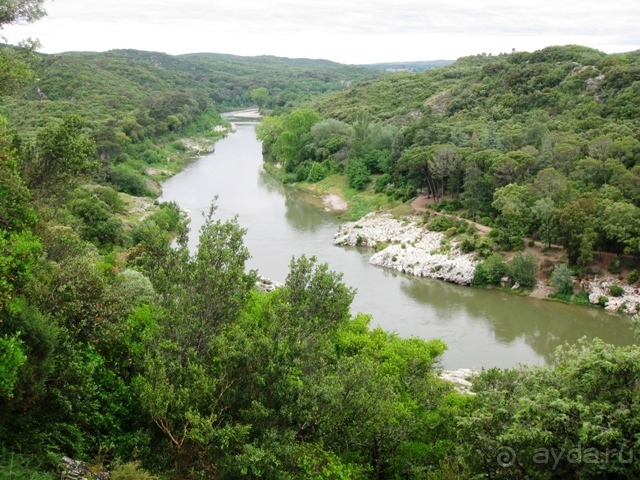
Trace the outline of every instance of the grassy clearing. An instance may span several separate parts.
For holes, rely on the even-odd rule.
[[[350,208],[340,217],[346,220],[356,220],[361,218],[368,213],[376,211],[388,211],[397,209],[398,213],[393,213],[399,215],[406,214],[401,212],[411,213],[411,207],[398,200],[393,200],[383,194],[374,192],[372,184],[363,191],[359,191],[348,186],[346,175],[333,174],[316,183],[300,182],[291,185],[295,188],[318,195],[325,195],[334,194],[339,196],[345,200]],[[267,166],[267,171],[277,178],[282,179],[284,175],[282,171],[271,166]]]

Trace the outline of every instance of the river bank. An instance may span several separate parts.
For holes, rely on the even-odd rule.
[[[446,238],[444,234],[427,230],[417,217],[406,217],[401,220],[388,213],[370,213],[358,221],[342,224],[332,243],[338,246],[364,246],[379,249],[369,260],[370,264],[392,269],[411,275],[442,280],[464,286],[471,285],[477,261],[472,255],[461,252],[456,242]]]
[[[410,275],[441,280],[463,286],[473,285],[475,269],[480,261],[474,254],[462,252],[455,237],[450,238],[439,232],[429,231],[418,216],[397,217],[389,213],[372,212],[356,221],[342,224],[332,240],[335,246],[352,246],[373,248],[377,251],[368,259],[371,265],[394,270]],[[640,289],[630,285],[621,285],[619,278],[602,273],[576,280],[575,286],[578,291],[584,291],[591,305],[602,307],[607,311],[634,315],[640,311]],[[533,292],[523,292],[537,299],[546,299],[555,293],[555,289],[548,285],[548,277],[542,273]],[[621,287],[616,292],[616,286]]]

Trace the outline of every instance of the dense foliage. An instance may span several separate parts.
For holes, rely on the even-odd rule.
[[[218,221],[214,205],[202,226],[196,251],[187,249],[188,226],[175,204],[163,204],[126,233],[119,215],[124,207],[123,196],[95,181],[106,161],[84,107],[106,107],[96,99],[73,108],[69,103],[26,138],[2,120],[0,130],[0,478],[56,479],[61,456],[69,455],[112,470],[111,479],[308,479],[638,478],[638,465],[629,460],[638,440],[640,348],[615,348],[597,341],[559,350],[556,366],[483,371],[474,382],[475,396],[463,395],[435,376],[434,368],[446,347],[440,340],[404,339],[369,325],[369,318],[349,311],[354,292],[327,266],[305,257],[292,260],[285,285],[268,295],[254,289],[256,272],[244,269],[249,256],[238,221]],[[360,120],[351,125],[306,110],[264,122],[260,134],[296,174],[311,154],[332,164],[347,145],[360,170],[395,181],[390,169],[404,134],[396,126]],[[526,252],[505,264],[500,256],[488,256],[485,269],[493,276],[508,268],[524,285],[534,272]],[[160,114],[144,128],[164,128],[173,114],[154,103]],[[308,165],[307,177],[318,178],[327,173],[324,163]],[[500,203],[503,197],[524,195],[515,185],[493,201]],[[447,158],[465,157],[448,147],[437,154]],[[604,189],[612,202],[624,202],[615,191]],[[38,7],[41,2],[27,0],[11,4]],[[443,180],[436,185],[443,195],[449,184]],[[17,83],[24,81],[19,70],[12,71]],[[364,181],[357,169],[352,181]],[[558,271],[558,278],[566,283],[566,272]],[[34,125],[45,117],[33,116]]]
[[[608,55],[582,46],[550,47],[540,51],[462,58],[450,66],[421,73],[402,73],[355,85],[352,89],[315,102],[315,110],[305,110],[304,116],[315,119],[305,130],[296,129],[297,144],[291,144],[288,118],[267,120],[259,133],[265,144],[267,160],[282,162],[295,181],[317,161],[329,172],[345,171],[353,188],[371,188],[397,198],[410,199],[422,190],[446,209],[459,210],[466,217],[495,228],[491,238],[503,249],[521,248],[525,236],[565,247],[570,263],[583,265],[592,260],[594,249],[636,255],[640,253],[640,95],[640,52]]]

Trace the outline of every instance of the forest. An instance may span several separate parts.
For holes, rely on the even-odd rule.
[[[145,192],[128,191],[108,173],[120,165],[157,165],[136,148],[164,148],[194,127],[196,136],[220,122],[217,111],[263,97],[259,79],[250,80],[242,94],[224,93],[225,105],[187,76],[157,76],[152,66],[162,55],[138,53],[76,54],[40,59],[30,49],[6,47],[0,50],[0,84],[4,114],[0,128],[0,479],[59,479],[63,455],[86,462],[94,479],[108,471],[111,479],[501,479],[638,478],[640,469],[632,457],[638,440],[640,347],[614,347],[596,339],[558,349],[555,365],[486,370],[475,377],[472,394],[461,393],[436,375],[446,346],[442,341],[405,338],[369,326],[370,318],[350,310],[354,292],[330,267],[306,256],[292,259],[285,285],[268,294],[255,289],[256,272],[245,269],[249,255],[238,220],[220,221],[213,203],[193,252],[187,246],[188,224],[176,204],[162,204],[134,226],[123,223],[124,198]],[[567,105],[587,103],[594,109],[591,115],[549,110],[540,103],[529,113],[521,96],[538,98],[539,86],[513,88],[511,104],[492,103],[512,67],[521,79],[533,62],[478,58],[426,74],[388,76],[330,97],[312,98],[316,107],[266,119],[261,128],[267,154],[284,163],[289,175],[298,175],[303,164],[320,176],[342,169],[369,189],[371,176],[386,195],[408,196],[421,187],[449,202],[470,202],[472,170],[482,191],[475,212],[503,226],[497,241],[514,245],[537,227],[530,212],[539,199],[552,201],[551,216],[565,209],[572,218],[584,210],[580,246],[589,238],[621,249],[636,248],[625,237],[601,238],[599,211],[623,205],[634,215],[635,201],[619,178],[633,178],[637,137],[634,96],[619,100],[635,84],[633,54],[621,65],[598,53],[573,47],[549,50],[553,66],[567,56],[620,75],[602,78],[591,100],[579,90],[568,95]],[[417,115],[400,100],[423,88],[448,98],[443,114],[428,105]],[[43,15],[41,0],[25,0],[3,12],[0,22],[35,21]],[[444,147],[458,167],[436,175],[432,154]],[[116,65],[137,71],[124,99],[115,77]],[[593,177],[576,177],[580,163],[595,162]],[[535,182],[546,169],[551,180],[535,199]],[[240,76],[255,60],[237,60],[232,74]],[[589,145],[602,137],[608,149],[599,156]],[[500,184],[498,171],[513,172],[516,183]],[[97,61],[113,62],[105,73],[91,73]],[[77,74],[86,87],[63,91]],[[487,122],[483,114],[494,109],[504,114]],[[112,132],[120,149],[106,149]],[[496,197],[517,205],[502,209]],[[354,96],[367,116],[355,110]],[[209,62],[204,54],[192,62]],[[44,76],[49,66],[59,73]]]
[[[452,65],[422,73],[400,73],[355,85],[352,89],[315,100],[308,108],[296,110],[287,116],[267,117],[258,130],[266,149],[266,160],[283,165],[285,183],[305,182],[316,183],[331,175],[346,175],[349,188],[407,201],[422,193],[432,199],[433,209],[493,228],[489,236],[456,232],[456,220],[434,219],[433,230],[464,234],[459,237],[465,251],[475,252],[486,259],[497,251],[521,250],[537,241],[550,247],[553,243],[563,247],[573,274],[587,275],[596,251],[615,253],[608,271],[616,275],[626,272],[625,284],[634,285],[638,280],[637,266],[640,249],[640,95],[640,53],[607,54],[581,46],[549,47],[532,53],[518,52],[496,56],[481,55],[461,58]],[[489,277],[478,275],[478,284],[495,283],[504,273],[504,264],[494,256],[486,268],[495,270]],[[570,284],[559,293],[570,296],[574,293]],[[566,264],[558,273],[567,285]]]

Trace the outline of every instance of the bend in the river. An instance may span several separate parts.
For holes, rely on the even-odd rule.
[[[341,220],[308,202],[307,194],[282,184],[265,172],[262,166],[262,148],[255,135],[255,122],[243,120],[236,123],[238,131],[217,143],[215,153],[201,158],[164,184],[162,200],[173,201],[189,211],[192,231],[191,244],[195,245],[202,218],[217,194],[218,215],[227,219],[238,215],[239,222],[247,231],[245,242],[252,255],[248,267],[258,269],[260,274],[278,281],[284,281],[292,257],[307,254],[329,264],[331,269],[343,273],[345,283],[358,289],[351,311],[373,315],[372,325],[395,331],[400,335],[443,339],[450,347],[443,360],[445,368],[511,367],[519,363],[549,363],[556,347],[566,342],[573,343],[583,336],[600,338],[616,345],[632,344],[628,318],[591,308],[573,306],[510,295],[503,292],[462,287],[434,280],[411,277],[369,265],[370,251],[336,247],[331,242]]]

